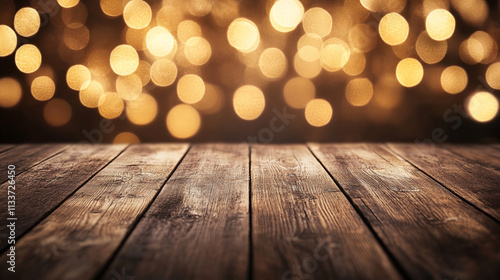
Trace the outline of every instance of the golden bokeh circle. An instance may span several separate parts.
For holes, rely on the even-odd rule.
[[[146,125],[152,122],[156,118],[158,110],[158,106],[156,101],[154,97],[146,93],[142,93],[137,99],[130,101],[126,101],[126,115],[130,122],[136,125]]]
[[[348,82],[345,93],[347,101],[353,106],[358,107],[364,106],[369,103],[373,96],[373,85],[369,79],[365,78],[357,78]]]
[[[287,60],[285,55],[280,49],[276,48],[269,48],[264,50],[261,55],[259,61],[259,67],[263,75],[268,78],[273,79],[277,79],[283,76],[287,68]]]
[[[50,125],[56,127],[62,126],[68,123],[71,119],[72,113],[72,109],[69,103],[62,99],[56,98],[47,102],[44,107],[43,111],[43,115],[46,122]]]
[[[315,98],[316,93],[316,89],[314,84],[311,80],[301,77],[296,77],[287,81],[283,89],[283,94],[286,104],[292,108],[301,109],[305,108],[309,101]]]
[[[135,74],[124,76],[118,76],[116,80],[115,87],[116,85],[116,90],[120,97],[125,100],[132,100],[136,99],[141,95],[142,91],[142,82],[139,76]]]
[[[258,46],[260,42],[260,35],[259,30],[255,24],[251,21],[245,18],[237,18],[229,25],[227,33],[227,38],[231,46],[240,51],[244,53],[248,53],[254,51]]]
[[[72,89],[76,91],[79,91],[84,88],[84,86],[88,85],[91,79],[91,75],[90,71],[86,66],[79,64],[78,65],[74,65],[69,68],[66,75],[66,79],[68,86]]]
[[[258,118],[262,113],[265,107],[265,98],[263,93],[258,87],[251,85],[244,85],[236,90],[233,96],[233,107],[236,113],[241,119],[246,120],[253,120]]]
[[[440,79],[441,85],[444,91],[450,94],[456,94],[462,92],[466,88],[468,81],[468,77],[466,71],[462,67],[456,66],[450,66],[443,70]]]
[[[36,34],[40,27],[40,17],[38,13],[35,9],[29,7],[25,7],[20,9],[15,15],[14,20],[14,28],[18,34],[24,37],[30,37]]]
[[[321,127],[327,125],[331,120],[333,114],[333,110],[329,102],[323,99],[312,99],[307,105],[305,109],[305,118],[309,124],[315,127]]]
[[[487,68],[486,75],[486,80],[489,86],[494,89],[499,90],[500,90],[500,62],[497,62],[492,64]]]
[[[31,91],[32,95],[36,100],[41,101],[46,101],[51,99],[54,95],[56,87],[54,82],[50,77],[46,76],[41,76],[34,79],[31,84]]]
[[[20,83],[15,79],[9,77],[0,78],[0,107],[5,108],[9,108],[13,107],[17,105],[21,99],[22,95],[22,89]]]
[[[0,57],[4,57],[9,55],[13,53],[15,50],[17,46],[17,37],[15,33],[9,26],[5,25],[0,25]]]
[[[40,68],[42,61],[42,56],[39,50],[35,45],[29,44],[25,44],[18,48],[15,55],[15,61],[16,65],[21,72],[29,74],[34,72]]]
[[[430,37],[437,41],[441,41],[449,39],[453,34],[455,30],[455,19],[452,14],[448,11],[444,9],[436,9],[429,13],[426,19],[426,30]]]
[[[114,119],[120,116],[124,109],[124,102],[116,92],[106,92],[100,96],[98,103],[98,110],[101,116],[108,119]]]
[[[196,103],[202,99],[205,92],[205,84],[202,78],[197,75],[191,74],[187,74],[180,78],[177,84],[177,94],[180,100],[185,103],[190,104]]]
[[[102,95],[104,94],[104,90],[102,84],[97,81],[93,80],[88,83],[89,84],[84,85],[82,90],[80,90],[79,95],[80,102],[86,107],[89,108],[97,108],[99,104],[99,100]]]
[[[403,43],[407,39],[409,32],[409,27],[408,23],[404,17],[397,13],[389,13],[384,16],[381,20],[379,24],[379,30],[380,36],[385,43],[392,46],[399,45]]]
[[[174,62],[168,59],[160,59],[155,61],[152,65],[150,70],[150,74],[152,82],[158,86],[165,87],[170,85],[174,83],[177,77],[178,71],[177,67]]]
[[[147,2],[140,0],[132,0],[127,3],[123,11],[123,17],[125,22],[130,28],[137,29],[142,29],[148,26],[151,21],[152,16],[152,12],[151,8]]]
[[[423,80],[424,70],[421,63],[417,60],[413,58],[407,58],[400,61],[397,66],[396,71],[396,76],[401,85],[408,87],[413,87],[417,85]]]
[[[497,116],[499,108],[499,103],[497,98],[492,94],[488,92],[478,92],[470,96],[466,103],[467,103],[467,109],[469,114],[475,121],[480,122],[489,122]]]
[[[199,131],[201,124],[201,118],[197,110],[190,105],[184,104],[180,104],[172,108],[167,115],[166,120],[166,125],[168,130],[175,138],[184,139],[189,138],[193,136]]]
[[[137,52],[134,48],[129,45],[124,44],[118,46],[113,49],[110,56],[110,64],[112,69],[116,74],[124,76],[132,74],[137,69],[139,62],[139,57]]]

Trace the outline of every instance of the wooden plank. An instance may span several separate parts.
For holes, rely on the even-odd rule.
[[[152,144],[134,146],[130,147],[82,187],[51,214],[18,242],[16,251],[17,261],[21,266],[28,269],[19,269],[15,275],[21,279],[92,279],[100,271],[159,191],[178,162],[186,152],[188,145],[184,144]],[[0,271],[0,278],[6,277],[11,274],[5,269]],[[5,254],[0,260],[5,264],[7,260]]]
[[[252,220],[254,279],[399,279],[400,276],[378,242],[352,206],[327,173],[310,152],[305,145],[293,145],[289,146],[252,146],[251,164],[252,200]]]
[[[447,144],[447,145],[440,146],[444,148],[459,156],[472,160],[481,165],[485,167],[500,171],[500,151],[488,145],[467,145]]]
[[[487,213],[500,222],[500,172],[482,166],[478,164],[473,160],[458,156],[437,146],[425,145],[391,144],[388,146],[404,158],[455,193],[461,197]]]
[[[249,157],[248,146],[243,144],[205,144],[193,146],[137,226],[105,273],[103,279],[111,279],[117,275],[132,275],[137,279],[245,279],[248,273],[249,253]]]
[[[12,148],[13,147],[15,146],[13,145],[3,144],[1,145],[0,146],[0,153],[4,152],[5,151]]]
[[[29,229],[35,225],[49,213],[53,211],[57,206],[97,172],[119,154],[126,147],[123,145],[74,145],[69,149],[38,165],[23,173],[16,177],[16,187],[15,192],[16,209],[15,214],[17,218],[16,227],[16,237],[23,235]],[[6,221],[8,215],[8,211],[0,211],[0,221]],[[0,239],[0,246],[2,252],[7,248],[7,243],[5,239]],[[7,195],[0,195],[0,205],[7,205]],[[2,226],[0,229],[0,236],[8,234],[7,227]],[[0,186],[0,189],[7,190],[8,181]]]
[[[381,240],[411,278],[416,279],[500,279],[500,225],[467,203],[452,194],[439,184],[382,145],[350,144],[330,145],[310,144],[311,149],[338,182],[367,219]]]

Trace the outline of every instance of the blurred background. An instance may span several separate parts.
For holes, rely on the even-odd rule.
[[[403,141],[492,143],[500,141],[498,94],[500,87],[500,65],[498,53],[500,38],[499,1],[473,0],[343,0],[335,1],[259,0],[166,0],[162,1],[120,0],[81,1],[77,0],[0,0],[0,141],[4,143],[40,142],[86,142],[99,143],[180,141],[201,142],[211,141],[267,143],[317,141]]]

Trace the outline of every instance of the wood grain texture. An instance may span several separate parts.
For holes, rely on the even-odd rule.
[[[16,255],[18,262],[29,269],[20,269],[16,274],[16,279],[93,279],[98,272],[102,269],[139,217],[145,210],[165,182],[167,178],[186,151],[189,146],[184,144],[150,144],[130,147],[82,187],[51,214],[18,242]],[[0,270],[0,278],[8,276],[10,272],[6,270]],[[5,263],[5,255],[0,260]]]
[[[345,191],[367,219],[379,237],[407,274],[413,279],[500,279],[500,225],[450,192],[391,151],[384,145],[368,144],[310,144],[311,149]],[[435,167],[438,171],[444,167],[440,165]]]
[[[98,171],[108,163],[122,151],[126,147],[123,145],[72,145],[71,148],[36,166],[16,177],[16,216],[18,220],[16,224],[16,236],[22,235],[30,228],[35,225],[49,213],[53,211],[59,204]],[[7,196],[0,194],[0,205],[7,205]],[[7,211],[0,211],[0,221],[6,221],[7,215]],[[2,252],[7,248],[6,240],[0,240],[0,246]],[[7,234],[8,229],[3,226],[0,229],[0,234]],[[7,182],[0,186],[1,189],[7,189]]]
[[[380,245],[346,198],[320,164],[314,157],[305,145],[252,146],[251,160],[252,204],[252,226],[254,257],[254,279],[400,279],[399,275]]]
[[[130,236],[104,275],[102,279],[112,279],[116,273],[124,272],[139,279],[245,279],[248,272],[249,238],[249,159],[248,146],[243,144],[205,144],[193,146]]]
[[[461,197],[487,213],[500,222],[500,172],[493,169],[483,167],[474,160],[458,156],[448,151],[438,147],[429,145],[389,144],[389,147],[404,158]]]
[[[12,148],[13,147],[15,146],[13,145],[3,144],[1,145],[0,146],[0,153],[2,153],[7,150]]]
[[[481,165],[485,167],[500,171],[500,151],[488,145],[467,145],[449,144],[447,145],[443,145],[442,147],[461,157],[464,157],[468,159],[472,160]]]

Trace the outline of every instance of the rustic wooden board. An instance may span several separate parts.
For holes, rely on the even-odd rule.
[[[73,145],[71,148],[36,166],[16,177],[16,187],[15,191],[16,199],[16,209],[15,213],[18,220],[16,224],[16,236],[21,236],[30,228],[34,226],[56,208],[65,199],[103,167],[119,154],[126,147],[123,145]],[[0,205],[7,205],[7,195],[0,195]],[[8,215],[7,211],[0,211],[0,221],[5,221]],[[6,249],[6,240],[0,239],[0,252]],[[0,235],[7,234],[8,229],[3,226],[0,229]],[[7,182],[0,186],[0,189],[7,189]]]
[[[448,150],[457,155],[474,161],[486,167],[491,168],[497,171],[500,171],[500,151],[490,146],[486,145],[465,145],[450,144],[442,146],[442,147]]]
[[[109,279],[124,272],[139,279],[245,279],[248,273],[249,251],[249,154],[247,145],[215,144],[193,146],[137,226],[105,273],[102,279]]]
[[[393,153],[384,145],[349,144],[335,145],[309,144],[312,150],[367,219],[379,237],[407,274],[413,279],[500,279],[500,225],[458,197]],[[435,165],[436,171],[445,168],[441,165]]]
[[[0,153],[4,152],[5,151],[12,148],[13,147],[15,146],[13,145],[2,144],[1,146],[0,144]]]
[[[424,172],[464,199],[487,213],[500,222],[500,172],[492,169],[483,167],[474,160],[458,156],[446,150],[435,146],[425,145],[389,144],[390,148]]]
[[[399,274],[378,242],[347,199],[305,145],[280,146],[252,146],[251,163],[252,207],[253,262],[255,279],[400,279]]]
[[[17,246],[17,261],[23,266],[31,269],[20,269],[15,276],[26,279],[93,279],[106,263],[164,184],[167,178],[187,150],[188,145],[182,144],[154,144],[150,145],[131,146],[67,200],[42,222],[20,240]],[[0,273],[0,277],[10,275],[3,269]],[[3,255],[2,262],[6,261]]]

